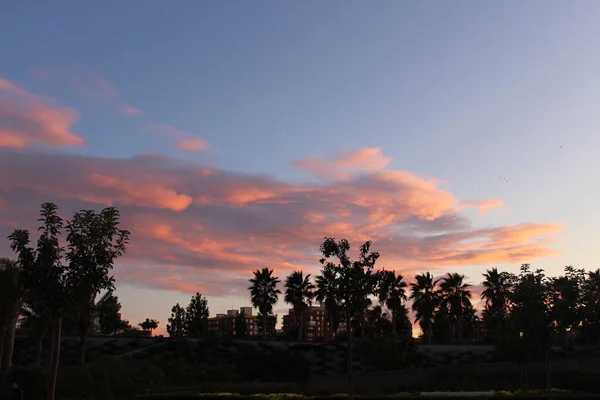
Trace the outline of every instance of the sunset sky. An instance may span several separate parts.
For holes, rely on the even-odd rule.
[[[318,247],[324,236],[345,237],[356,247],[369,238],[381,254],[380,266],[399,271],[409,278],[421,271],[464,273],[471,283],[479,284],[482,271],[493,266],[512,271],[527,262],[556,275],[568,264],[587,269],[598,269],[600,138],[600,1],[476,1],[267,1],[229,2],[182,0],[174,2],[142,0],[98,2],[22,0],[3,4],[0,17],[0,239],[16,228],[35,229],[40,202],[57,202],[65,218],[82,208],[120,207],[123,227],[133,231],[128,252],[116,265],[117,293],[123,305],[123,316],[135,324],[148,317],[158,319],[163,330],[175,302],[186,303],[196,290],[208,296],[211,315],[249,304],[247,286],[252,270],[268,266],[282,278],[296,269],[318,274]],[[13,256],[6,239],[0,246],[0,256]],[[280,317],[288,307],[281,303],[275,308]]]

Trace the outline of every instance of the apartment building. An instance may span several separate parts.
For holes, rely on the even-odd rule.
[[[325,308],[323,304],[318,306],[310,306],[304,314],[303,319],[303,331],[304,329],[303,339],[308,341],[323,339],[331,339],[331,333],[328,327]],[[283,331],[286,336],[294,337],[297,333],[297,328],[298,320],[293,309],[289,309],[288,315],[283,316]]]
[[[257,325],[256,316],[253,316],[252,307],[241,307],[239,311],[234,309],[232,310],[227,310],[226,314],[221,313],[208,319],[208,326],[209,332],[219,336],[236,336],[236,319],[240,314],[244,316],[244,320],[246,325],[246,329],[248,336],[253,336],[257,334]]]

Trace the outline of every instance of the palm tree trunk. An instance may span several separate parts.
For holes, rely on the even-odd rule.
[[[263,316],[263,338],[266,339],[267,337],[267,317],[266,312]]]
[[[303,317],[303,313],[300,313],[299,318],[298,330],[297,335],[297,341],[302,341],[303,339],[303,325],[304,321]]]
[[[425,338],[426,344],[431,344],[432,338],[432,327],[431,320],[429,320],[427,324],[427,329],[425,334]]]
[[[21,307],[21,302],[17,301],[13,306],[9,320],[6,328],[6,332],[4,340],[4,351],[2,357],[2,370],[10,370],[12,366],[16,328]]]
[[[59,362],[61,340],[62,318],[61,316],[57,316],[55,320],[52,337],[53,337],[52,350],[53,348],[48,383],[48,400],[55,400],[55,393]]]
[[[352,330],[350,317],[350,313],[347,310],[347,356],[348,390],[348,400],[354,400],[354,385],[353,362],[353,351]]]
[[[0,360],[4,359],[3,358],[4,348],[4,344],[6,333],[6,325],[4,322],[0,322]],[[1,365],[0,363],[0,367],[1,369]]]
[[[46,327],[38,330],[36,337],[35,357],[33,365],[35,367],[39,367],[41,363],[42,352],[43,348],[43,342],[45,335],[46,331]]]
[[[394,310],[392,310],[392,326],[393,332],[392,332],[394,337],[396,337],[397,331],[397,324],[396,311]]]

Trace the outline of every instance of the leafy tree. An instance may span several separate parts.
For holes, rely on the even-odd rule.
[[[97,305],[96,310],[99,328],[102,334],[107,335],[114,335],[127,330],[131,329],[127,321],[122,320],[120,312],[122,306],[119,302],[118,297],[114,295],[114,292],[108,291]]]
[[[9,259],[0,259],[0,359],[2,363],[2,369],[10,370],[12,366],[16,328],[25,292],[24,273],[17,262]]]
[[[245,316],[241,313],[240,313],[236,316],[235,321],[235,336],[238,338],[246,338],[248,335],[248,330]]]
[[[315,299],[325,305],[327,321],[328,321],[329,328],[335,335],[337,332],[340,324],[341,316],[341,309],[339,297],[339,279],[338,274],[335,268],[324,265],[321,275],[315,278],[316,286]]]
[[[56,380],[59,363],[62,319],[65,311],[70,307],[68,289],[66,283],[65,269],[61,262],[64,249],[59,245],[59,240],[63,227],[63,220],[58,214],[58,207],[52,203],[44,203],[41,207],[39,221],[41,225],[38,230],[40,234],[35,251],[30,245],[30,233],[25,230],[15,230],[9,237],[11,248],[17,254],[18,262],[22,269],[25,277],[25,286],[31,295],[31,301],[39,302],[48,312],[52,327],[51,344],[51,364],[49,370],[49,376],[47,380],[49,400],[54,400],[55,396]]]
[[[280,282],[278,278],[273,276],[273,270],[269,270],[268,268],[264,268],[261,270],[256,270],[254,273],[254,278],[250,279],[251,286],[249,288],[251,298],[251,302],[254,307],[258,308],[262,321],[262,327],[261,331],[264,338],[267,338],[267,317],[272,314],[273,306],[278,301],[278,295],[282,293],[277,288],[277,284]]]
[[[359,258],[353,262],[349,257],[350,243],[345,239],[337,241],[333,238],[325,238],[320,247],[320,251],[323,257],[320,261],[324,267],[336,270],[339,281],[337,299],[338,297],[346,321],[347,331],[347,362],[349,385],[348,395],[350,400],[354,399],[354,382],[352,358],[352,340],[353,336],[352,327],[354,322],[362,322],[365,312],[370,304],[369,296],[375,295],[376,279],[373,271],[376,262],[379,257],[379,253],[370,251],[371,242],[367,240],[359,249]]]
[[[492,340],[496,342],[500,339],[503,329],[504,322],[508,318],[512,285],[511,280],[511,274],[504,272],[499,272],[496,267],[489,270],[488,269],[484,275],[482,298],[485,300],[485,307],[483,311],[483,320],[488,329],[489,334]]]
[[[600,269],[588,272],[582,288],[582,329],[584,336],[589,342],[596,343],[600,337]]]
[[[73,296],[73,302],[79,314],[79,333],[80,337],[79,364],[85,364],[86,346],[87,338],[96,307],[95,298],[104,290],[114,290],[114,279],[110,273],[113,268],[114,261],[124,253],[129,240],[130,232],[119,228],[120,212],[114,207],[104,208],[99,214],[92,210],[83,210],[76,212],[66,226],[67,236],[67,249],[66,259],[68,263],[66,277],[70,292]]]
[[[567,347],[569,344],[569,332],[574,328],[581,324],[583,317],[583,289],[585,278],[585,271],[581,269],[576,269],[568,265],[565,269],[565,276],[555,277],[550,280],[552,308],[551,311],[555,326],[560,339],[563,346]]]
[[[21,326],[28,329],[34,333],[35,341],[35,354],[33,364],[34,367],[39,367],[41,363],[41,359],[44,339],[47,335],[51,322],[51,317],[49,312],[44,303],[33,301],[30,299],[35,298],[35,294],[28,290],[25,303],[21,310]]]
[[[275,337],[276,331],[277,315],[270,314],[265,317],[260,313],[258,313],[257,318],[262,321],[266,321],[266,325],[261,324],[258,324],[257,329],[257,334],[265,338],[270,337]],[[264,330],[265,326],[266,326],[266,330]]]
[[[416,315],[415,322],[419,323],[426,344],[430,344],[432,337],[435,312],[440,300],[436,288],[437,283],[429,272],[415,276],[415,282],[410,284],[410,300],[413,300],[412,308]]]
[[[153,330],[158,328],[159,324],[159,321],[152,319],[146,318],[146,320],[138,324],[138,326],[142,328],[142,330],[147,331],[149,331],[151,336],[152,336],[152,332]]]
[[[448,316],[451,324],[452,336],[452,341],[462,343],[463,333],[463,327],[464,315],[466,310],[472,308],[470,300],[471,294],[469,289],[471,285],[464,283],[464,276],[457,273],[449,273],[440,280],[440,307],[448,310]]]
[[[195,338],[200,337],[206,334],[208,330],[208,323],[209,311],[207,299],[197,292],[192,298],[186,310],[185,328],[186,336]]]
[[[302,271],[293,271],[286,279],[284,301],[293,306],[294,312],[297,322],[296,321],[297,333],[297,340],[300,341],[303,339],[304,329],[304,315],[311,304],[314,297],[314,292],[315,286],[310,281],[310,273],[305,278]]]
[[[168,333],[170,337],[185,337],[186,319],[186,310],[177,303],[171,310],[171,316],[168,320],[168,323],[166,327]]]
[[[397,332],[397,328],[398,314],[403,306],[403,302],[407,300],[406,293],[407,284],[402,275],[396,275],[395,271],[388,271],[384,270],[377,273],[378,280],[377,295],[380,303],[385,305],[392,312],[392,334],[395,336]]]

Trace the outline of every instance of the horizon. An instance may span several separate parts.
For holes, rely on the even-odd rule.
[[[133,232],[126,254],[117,261],[114,271],[123,317],[134,324],[151,317],[161,322],[157,334],[163,333],[173,304],[186,304],[196,291],[207,297],[212,315],[249,304],[248,283],[254,270],[268,266],[281,279],[296,269],[318,276],[319,246],[324,236],[348,239],[354,249],[369,239],[381,256],[376,267],[396,270],[410,282],[414,275],[428,270],[438,277],[452,271],[465,275],[466,282],[479,286],[486,268],[516,272],[524,262],[558,276],[566,265],[596,270],[595,228],[599,224],[600,189],[594,186],[594,172],[600,169],[597,71],[600,66],[598,3],[588,2],[578,8],[557,2],[539,4],[510,1],[484,4],[383,1],[374,5],[353,1],[241,4],[181,1],[176,8],[159,1],[85,5],[61,1],[29,7],[26,1],[7,5],[0,21],[0,42],[5,60],[0,67],[0,237],[0,257],[14,257],[6,237],[15,227],[34,230],[40,203],[54,201],[65,219],[81,208],[98,210],[113,205],[120,209],[123,227]],[[282,316],[288,309],[281,298],[273,313]]]

